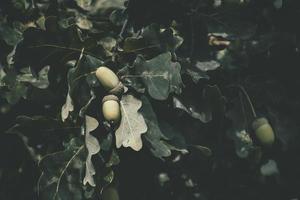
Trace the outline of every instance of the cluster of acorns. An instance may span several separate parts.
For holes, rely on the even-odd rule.
[[[105,89],[108,91],[108,95],[105,96],[102,101],[102,109],[103,115],[105,119],[106,120],[112,124],[117,124],[121,117],[121,114],[118,96],[122,94],[124,91],[124,87],[117,76],[113,71],[108,68],[104,66],[102,66],[97,69],[95,73],[97,78]]]
[[[104,118],[110,123],[115,124],[120,120],[121,114],[118,95],[119,97],[124,91],[124,87],[115,73],[111,70],[104,66],[100,66],[96,71],[96,76],[104,88],[108,91],[108,95],[105,96],[102,101],[102,110]],[[256,136],[260,143],[266,146],[270,146],[274,143],[275,139],[274,131],[266,118],[262,117],[254,120],[252,124],[252,127],[254,131]]]

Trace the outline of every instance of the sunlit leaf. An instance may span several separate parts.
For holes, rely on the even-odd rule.
[[[74,109],[73,101],[72,100],[69,93],[68,92],[65,104],[63,105],[61,111],[61,115],[62,121],[64,121],[68,118],[70,111],[71,113]]]
[[[218,69],[216,68],[220,67],[220,65],[217,61],[211,60],[212,61],[208,61],[202,62],[198,61],[195,66],[197,68],[200,70],[205,72],[208,71]]]
[[[272,160],[268,160],[268,162],[261,166],[260,171],[263,176],[270,176],[279,174],[279,171],[276,161]]]
[[[212,120],[211,108],[208,107],[208,103],[205,100],[201,102],[200,101],[195,103],[193,102],[183,102],[177,97],[173,97],[173,102],[174,108],[180,109],[186,112],[187,113],[192,117],[206,123]]]
[[[34,86],[41,89],[46,89],[49,85],[48,74],[49,70],[49,66],[46,66],[40,70],[37,77],[34,77],[29,69],[29,67],[25,74],[20,74],[17,76],[17,80],[21,82],[26,82],[30,83]]]
[[[91,186],[95,187],[96,186],[95,181],[93,177],[96,173],[94,166],[92,162],[92,156],[96,154],[100,151],[100,146],[98,141],[97,138],[90,134],[90,132],[94,131],[98,126],[99,125],[98,121],[94,118],[86,115],[85,120],[85,130],[86,128],[85,135],[85,144],[88,151],[88,153],[86,161],[86,169],[85,176],[83,180],[83,184],[86,185],[88,182]]]
[[[116,137],[116,145],[118,149],[122,146],[127,147],[131,147],[133,150],[138,151],[142,148],[143,144],[142,143],[141,135],[147,132],[147,126],[143,117],[141,113],[139,113],[139,109],[141,108],[142,104],[140,100],[136,98],[132,95],[128,94],[123,96],[120,102],[121,112],[121,116],[122,114],[120,125],[118,129],[117,129],[115,133]]]

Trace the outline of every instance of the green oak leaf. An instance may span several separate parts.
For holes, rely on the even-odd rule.
[[[39,166],[42,171],[41,175],[38,182],[38,191],[39,199],[44,200],[55,200],[66,199],[81,200],[83,199],[82,188],[82,181],[80,175],[84,167],[84,158],[86,155],[84,144],[78,139],[74,138],[69,141],[65,146],[65,150],[46,155],[39,163]]]
[[[84,55],[88,55],[92,56],[96,58],[103,58],[105,54],[104,50],[101,45],[98,44],[94,38],[83,38],[81,32],[77,26],[73,25],[66,28],[60,27],[58,22],[58,18],[53,16],[46,18],[45,24],[46,30],[31,27],[25,30],[23,34],[24,39],[17,45],[16,50],[14,57],[15,64],[15,68],[19,69],[30,66],[30,67],[34,72],[38,72],[44,67],[48,65],[51,67],[56,67],[62,64],[64,64],[71,60],[76,60],[84,47]]]
[[[147,90],[151,97],[158,100],[164,100],[168,98],[169,94],[174,92],[178,94],[181,93],[181,89],[183,84],[181,78],[180,72],[181,68],[180,64],[177,62],[171,62],[171,52],[160,54],[160,55],[150,60],[145,60],[142,56],[138,56],[135,61],[134,66],[136,71],[136,75],[140,77],[143,81],[147,88]]]
[[[0,37],[5,41],[7,45],[14,46],[18,44],[22,39],[22,33],[18,30],[13,27],[12,27],[7,24],[3,23],[3,25],[0,21]]]
[[[31,72],[29,67],[25,70],[24,71],[23,69],[24,73],[17,75],[17,80],[21,82],[29,83],[35,87],[42,89],[46,89],[49,85],[48,74],[49,70],[49,66],[44,66],[46,67],[42,68],[40,72],[39,72],[37,77],[34,77]]]
[[[158,55],[156,54],[167,52],[167,51],[174,52],[183,42],[183,38],[182,38],[176,34],[174,32],[171,28],[164,29],[160,29],[160,27],[156,24],[151,24],[143,29],[143,31],[140,36],[137,36],[127,37],[124,42],[123,47],[124,52],[129,53],[137,53],[149,56],[154,55]]]
[[[185,139],[180,131],[176,129],[171,125],[168,123],[164,121],[163,121],[159,123],[159,126],[162,132],[168,140],[166,143],[170,150],[178,151],[184,154],[188,153],[187,146]]]
[[[143,115],[148,128],[147,133],[142,137],[146,140],[150,147],[150,150],[153,154],[155,156],[162,159],[163,157],[167,157],[171,155],[171,151],[169,147],[166,145],[165,140],[167,139],[165,135],[161,132],[156,115],[153,110],[151,104],[147,98],[147,97],[143,96],[141,99],[143,103],[143,105],[141,111]]]
[[[5,97],[8,103],[13,105],[18,103],[21,98],[26,98],[28,88],[22,83],[18,82],[16,82],[10,89],[10,90],[4,93],[4,97]]]

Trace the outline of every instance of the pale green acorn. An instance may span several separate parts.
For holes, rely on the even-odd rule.
[[[96,71],[96,76],[104,88],[109,91],[115,88],[119,85],[120,82],[119,79],[115,73],[110,69],[104,66],[100,66]]]
[[[275,135],[273,129],[266,118],[262,117],[263,118],[258,118],[253,121],[252,126],[252,127],[255,132],[255,134],[257,138],[260,142],[262,144],[266,146],[270,146],[274,143],[275,139]]]
[[[117,123],[120,120],[121,116],[119,101],[117,96],[113,95],[108,95],[104,97],[102,101],[102,110],[104,118],[108,121],[113,123]]]

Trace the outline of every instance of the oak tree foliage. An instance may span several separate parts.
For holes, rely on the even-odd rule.
[[[136,199],[140,200],[169,199],[175,200],[218,199],[288,199],[299,198],[299,124],[299,66],[300,62],[299,45],[300,31],[297,21],[300,17],[300,4],[297,0],[73,0],[1,0],[0,7],[0,199],[13,200],[22,199],[57,200]],[[119,79],[121,90],[117,92],[109,90],[100,83],[95,73],[99,66],[105,66],[113,71]],[[267,118],[276,140],[269,146],[264,146],[252,124],[257,117]],[[116,101],[120,108],[120,120],[108,121],[102,111],[102,100],[109,94],[114,94],[112,101]]]

